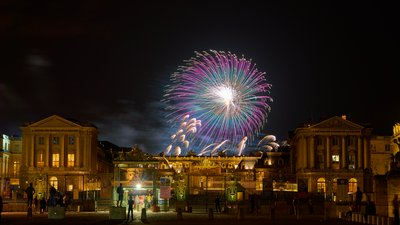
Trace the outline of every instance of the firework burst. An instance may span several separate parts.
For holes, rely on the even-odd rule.
[[[244,137],[251,138],[260,131],[260,129],[266,122],[267,116],[270,110],[270,103],[273,99],[268,95],[272,85],[266,82],[265,73],[258,71],[255,64],[243,57],[239,58],[234,54],[211,50],[208,52],[195,52],[195,57],[185,61],[184,65],[179,67],[178,71],[171,75],[171,85],[167,86],[163,100],[167,105],[168,116],[168,121],[178,125],[183,115],[190,115],[202,121],[201,128],[198,129],[196,134],[190,142],[192,147],[199,149],[212,143],[220,143],[228,139],[233,146],[243,142]]]

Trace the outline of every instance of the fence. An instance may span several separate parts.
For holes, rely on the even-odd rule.
[[[366,219],[365,216],[365,214],[357,213],[352,213],[351,215],[351,219],[350,217],[346,217],[345,218],[344,213],[339,213],[339,218],[352,221],[352,222],[356,222],[368,224],[377,225],[393,225],[393,217],[382,216],[378,215],[368,215]]]

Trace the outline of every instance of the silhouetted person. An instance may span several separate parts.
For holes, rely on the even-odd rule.
[[[46,201],[44,197],[40,200],[40,204],[39,202],[40,206],[40,214],[43,214],[46,210]]]
[[[50,189],[49,193],[50,191],[50,206],[55,206],[55,199],[57,192],[57,191],[53,185],[51,185]]]
[[[220,199],[218,195],[217,195],[215,199],[215,205],[216,211],[217,213],[221,213]]]
[[[254,212],[255,204],[255,199],[254,195],[251,195],[250,198],[250,212],[253,213]]]
[[[38,208],[38,199],[36,195],[33,201],[33,203],[35,214]]]
[[[33,196],[35,193],[35,189],[33,187],[33,183],[30,183],[30,186],[24,191],[27,193],[28,201],[28,207],[32,207],[33,197]]]
[[[122,207],[123,195],[124,191],[123,190],[122,183],[119,184],[121,185],[117,188],[116,192],[118,193],[117,208],[118,206],[121,207]]]
[[[394,198],[392,203],[393,205],[393,210],[394,218],[393,225],[399,225],[399,206],[398,195],[396,194],[395,193]]]
[[[133,196],[129,196],[128,205],[128,211],[127,220],[129,220],[131,214],[131,220],[133,220],[133,209],[134,201],[132,197]]]
[[[360,212],[361,210],[361,206],[362,196],[363,194],[359,187],[357,187],[356,196],[356,212]]]

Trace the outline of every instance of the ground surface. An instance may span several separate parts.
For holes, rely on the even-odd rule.
[[[11,225],[18,224],[30,224],[34,225],[38,224],[45,225],[49,224],[56,225],[72,224],[77,225],[83,224],[87,225],[94,224],[108,224],[112,225],[129,224],[144,224],[165,225],[172,224],[177,225],[182,224],[221,224],[225,225],[244,224],[249,225],[268,224],[281,225],[288,224],[292,225],[299,224],[315,225],[346,224],[357,224],[357,223],[336,219],[330,219],[324,220],[324,217],[320,215],[302,215],[298,218],[293,215],[276,215],[272,221],[267,215],[263,215],[247,214],[240,218],[236,215],[214,214],[212,220],[207,213],[200,212],[188,213],[182,213],[182,220],[178,217],[177,213],[173,211],[156,213],[149,211],[146,215],[147,220],[141,220],[141,213],[135,212],[133,221],[119,220],[109,220],[109,214],[106,210],[102,212],[67,212],[64,219],[48,219],[47,214],[33,214],[32,219],[27,219],[26,213],[18,212],[7,212],[2,214],[2,219],[1,224]]]

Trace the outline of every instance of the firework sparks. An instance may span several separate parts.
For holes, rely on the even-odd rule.
[[[212,50],[209,52],[196,52],[196,56],[185,62],[171,77],[172,84],[166,88],[163,101],[168,104],[167,110],[169,111],[168,118],[169,122],[176,124],[183,120],[187,121],[186,130],[196,134],[189,140],[191,145],[201,149],[210,143],[221,143],[225,140],[229,140],[232,145],[236,143],[240,145],[238,151],[240,155],[248,137],[250,139],[260,131],[261,127],[266,123],[267,116],[270,110],[270,103],[273,99],[268,95],[271,87],[266,81],[264,72],[260,72],[252,62],[243,57],[239,59],[235,54]],[[191,115],[199,121],[201,120],[201,128],[195,128],[197,126],[187,127],[194,122],[185,115]]]
[[[258,144],[257,147],[261,147],[268,151],[272,151],[278,149],[280,144],[276,143],[276,137],[273,135],[267,135],[261,139]]]
[[[182,148],[188,150],[190,145],[190,141],[186,139],[197,132],[197,126],[201,126],[201,121],[200,121],[195,118],[193,118],[188,121],[185,120],[189,119],[189,115],[185,115],[182,119],[179,127],[177,132],[172,135],[171,136],[171,142],[164,151],[164,154],[167,155],[171,153],[171,149],[175,146],[173,153],[175,156],[179,156],[182,152]]]

